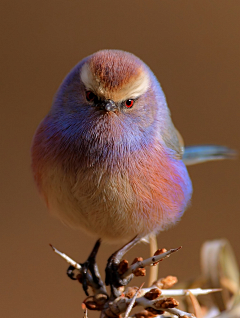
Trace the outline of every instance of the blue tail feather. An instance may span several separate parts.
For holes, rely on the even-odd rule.
[[[218,160],[229,159],[234,159],[238,156],[236,151],[224,146],[212,145],[199,145],[197,146],[186,146],[184,152],[183,157],[182,159],[186,166],[187,165],[191,165],[200,163],[208,161]]]

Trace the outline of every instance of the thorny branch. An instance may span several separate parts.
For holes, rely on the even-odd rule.
[[[112,294],[108,295],[104,284],[98,272],[97,266],[95,263],[95,270],[97,271],[98,279],[98,285],[94,278],[95,272],[85,271],[83,274],[83,263],[82,265],[76,262],[68,256],[50,245],[55,253],[62,257],[69,264],[71,269],[75,269],[80,273],[74,278],[83,284],[83,275],[86,282],[87,286],[91,287],[93,295],[88,297],[84,300],[85,316],[87,318],[86,309],[93,310],[97,310],[101,312],[100,318],[118,318],[125,313],[125,318],[129,316],[131,309],[136,306],[141,306],[145,310],[131,316],[137,318],[149,318],[154,316],[163,317],[161,314],[168,313],[170,317],[179,317],[183,318],[192,317],[196,317],[192,314],[181,310],[176,307],[180,304],[173,296],[185,296],[190,293],[193,295],[200,295],[218,291],[220,289],[203,289],[199,288],[187,290],[181,289],[166,289],[171,287],[177,282],[177,278],[173,276],[168,276],[157,281],[149,288],[118,286],[121,293],[121,297],[116,297]],[[130,267],[127,260],[123,260],[119,263],[117,271],[120,276],[120,279],[129,278],[128,284],[133,275],[138,276],[146,276],[146,266],[154,266],[160,261],[169,256],[180,249],[181,247],[178,248],[168,250],[164,249],[158,250],[153,257],[144,260],[141,258],[135,258]]]

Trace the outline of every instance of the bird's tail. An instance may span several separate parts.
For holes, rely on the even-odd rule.
[[[186,146],[184,152],[183,157],[182,159],[186,166],[187,165],[192,165],[208,161],[227,159],[234,159],[238,156],[236,151],[224,146],[212,145],[199,145],[197,146]]]

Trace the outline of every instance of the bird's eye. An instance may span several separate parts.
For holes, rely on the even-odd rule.
[[[132,108],[133,104],[134,104],[134,100],[133,99],[129,99],[125,101],[125,106],[128,108]]]
[[[92,102],[96,99],[96,95],[90,91],[87,91],[86,93],[86,97],[87,101]]]

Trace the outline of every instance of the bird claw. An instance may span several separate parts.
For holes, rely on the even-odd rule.
[[[77,280],[77,279],[74,275],[74,273],[75,267],[71,265],[70,265],[67,270],[67,275],[69,278],[73,280]]]
[[[133,274],[131,274],[127,277],[123,278],[122,277],[118,270],[121,258],[126,253],[134,246],[139,242],[140,238],[136,236],[130,242],[126,244],[121,248],[112,254],[109,259],[105,270],[106,276],[105,283],[107,286],[110,285],[112,295],[116,298],[122,294],[118,287],[125,286],[130,282],[133,277]],[[99,239],[95,244],[95,245],[87,260],[83,263],[79,263],[81,266],[81,273],[75,277],[74,273],[75,267],[71,265],[68,267],[67,272],[68,277],[73,280],[79,280],[82,284],[83,289],[86,295],[89,296],[88,291],[88,275],[92,274],[91,275],[91,282],[95,285],[95,289],[100,289],[104,290],[104,285],[101,279],[96,261],[96,256],[100,246],[101,240]]]
[[[115,297],[119,297],[121,293],[118,287],[125,286],[130,282],[133,277],[133,274],[132,274],[125,278],[121,278],[121,276],[118,271],[118,266],[119,268],[120,261],[124,254],[126,254],[132,247],[136,245],[139,241],[140,240],[138,236],[136,236],[129,242],[117,251],[112,254],[108,260],[107,265],[105,270],[106,276],[105,283],[107,286],[110,285],[111,291],[114,296]]]
[[[83,289],[86,295],[89,296],[88,291],[88,281],[87,276],[89,270],[90,274],[91,272],[92,280],[97,289],[101,288],[103,285],[98,268],[96,261],[96,256],[100,246],[101,242],[100,238],[95,244],[93,249],[88,258],[84,263],[80,263],[81,267],[81,281]],[[77,280],[78,278],[74,276],[74,270],[75,268],[71,265],[70,265],[67,270],[67,274],[69,278],[73,280]]]

